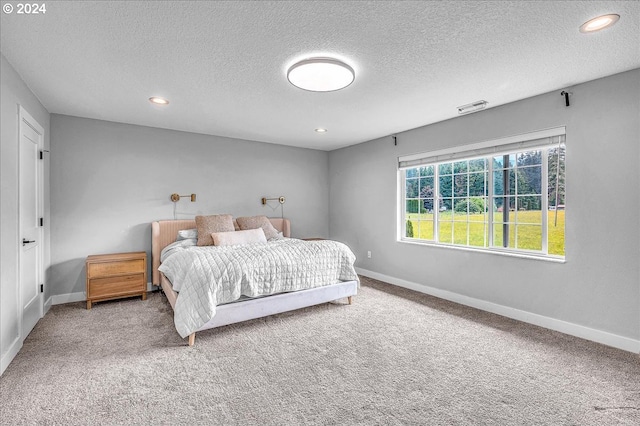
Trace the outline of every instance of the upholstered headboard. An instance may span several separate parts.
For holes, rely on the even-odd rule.
[[[196,228],[195,220],[167,220],[152,222],[152,283],[155,285],[160,285],[160,275],[158,268],[160,265],[160,257],[162,249],[168,245],[176,241],[178,231],[180,230]],[[290,237],[290,220],[281,218],[269,218],[274,227],[286,237]]]

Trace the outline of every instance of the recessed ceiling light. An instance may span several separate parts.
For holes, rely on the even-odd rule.
[[[320,133],[326,133],[327,131],[327,129],[323,128],[317,128],[316,127],[315,132]]]
[[[614,14],[608,14],[606,15],[599,16],[588,21],[581,25],[579,29],[581,33],[586,33],[598,31],[606,28],[616,23],[620,19],[620,15]]]
[[[324,92],[340,90],[350,85],[355,80],[355,73],[352,67],[336,59],[328,58],[313,58],[298,62],[290,67],[287,73],[288,80],[295,86],[308,91]]]
[[[166,99],[161,97],[153,96],[154,97],[150,97],[149,100],[150,102],[159,105],[168,105],[169,103],[170,102]]]

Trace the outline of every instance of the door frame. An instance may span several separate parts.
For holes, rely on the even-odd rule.
[[[44,168],[42,156],[44,149],[44,144],[45,132],[43,127],[24,109],[22,105],[19,106],[18,146],[18,156],[20,156],[20,145],[22,142],[23,126],[28,126],[32,129],[39,135],[38,148],[41,156],[37,163],[37,193],[38,213],[38,217],[44,218]],[[22,239],[22,225],[20,191],[21,180],[20,157],[18,157],[18,240],[16,241],[18,249],[18,281],[19,303],[19,318],[20,342],[24,341],[27,336],[24,332],[23,327],[23,316],[24,302],[22,292],[22,250],[20,247]],[[44,284],[44,233],[43,226],[39,226],[37,233],[39,240],[37,257],[38,259],[38,284]],[[38,302],[39,318],[42,318],[44,314],[44,291],[38,292]]]

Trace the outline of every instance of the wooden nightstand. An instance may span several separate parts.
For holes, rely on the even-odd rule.
[[[147,277],[147,259],[146,252],[95,255],[88,256],[86,260],[86,279],[87,309],[91,309],[93,302],[140,295],[146,301]]]

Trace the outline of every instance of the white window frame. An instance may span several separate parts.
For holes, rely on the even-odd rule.
[[[544,154],[542,163],[541,182],[548,182],[548,150],[566,143],[566,127],[557,127],[524,134],[434,151],[409,155],[398,157],[398,197],[399,219],[397,225],[397,241],[407,243],[446,247],[465,250],[499,253],[513,256],[539,258],[547,260],[564,261],[565,257],[548,253],[548,214],[541,214],[542,242],[542,251],[494,246],[494,215],[493,208],[489,208],[487,214],[488,238],[488,247],[482,247],[439,242],[439,208],[433,208],[433,240],[427,240],[406,237],[406,170],[418,167],[422,165],[434,165],[434,204],[439,202],[438,194],[440,194],[438,166],[443,163],[452,163],[456,161],[484,158],[491,158],[504,154],[513,154],[524,151],[543,150]],[[487,198],[489,205],[493,205],[494,197],[494,170],[493,161],[488,161],[486,172],[489,180]],[[543,187],[541,193],[541,206],[542,212],[548,212],[548,197]]]

